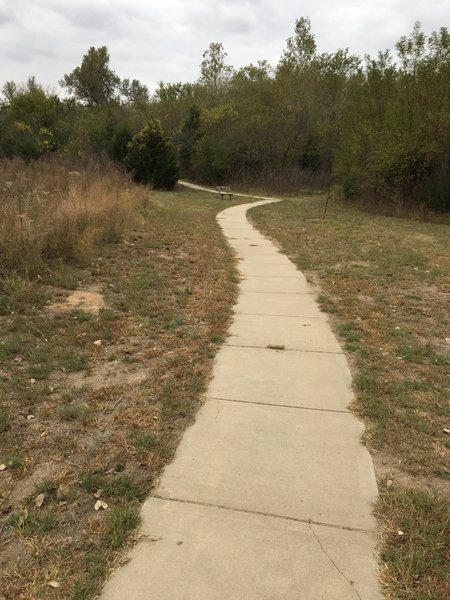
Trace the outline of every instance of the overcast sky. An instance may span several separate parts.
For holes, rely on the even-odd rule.
[[[400,36],[410,32],[415,21],[421,21],[426,33],[449,24],[450,0],[264,0],[0,0],[0,87],[6,80],[25,81],[29,75],[35,75],[38,82],[57,89],[59,79],[78,65],[89,47],[106,45],[110,53],[110,66],[122,77],[137,78],[153,92],[158,81],[193,81],[197,79],[203,52],[211,42],[222,42],[228,55],[228,63],[238,68],[262,58],[276,65],[285,45],[286,38],[292,34],[296,18],[309,15],[319,51],[333,51],[341,47],[349,47],[350,51],[359,54],[376,54],[379,49],[392,48]]]

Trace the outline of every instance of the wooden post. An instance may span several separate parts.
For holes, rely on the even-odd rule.
[[[324,208],[322,219],[325,219],[326,217],[327,210],[329,202],[331,191],[331,189],[329,189],[328,192],[325,205]]]

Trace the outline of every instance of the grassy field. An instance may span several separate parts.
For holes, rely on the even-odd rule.
[[[380,523],[382,576],[389,597],[398,600],[441,600],[450,597],[450,501],[450,384],[449,379],[450,349],[450,227],[444,224],[426,223],[418,220],[369,214],[334,200],[329,206],[327,219],[322,219],[325,198],[319,194],[253,209],[249,214],[260,230],[270,236],[318,288],[318,299],[322,309],[327,312],[346,352],[353,370],[356,399],[353,409],[366,423],[365,442],[373,456],[381,491],[376,511]]]
[[[236,293],[234,262],[214,219],[224,203],[208,194],[179,191],[172,193],[145,192],[148,201],[142,203],[142,188],[129,188],[135,201],[124,230],[113,243],[107,236],[69,257],[54,259],[41,252],[28,273],[26,268],[3,271],[0,334],[0,597],[10,600],[64,599],[83,600],[95,597],[110,569],[120,560],[120,550],[133,539],[141,504],[150,491],[164,465],[171,459],[184,429],[191,422],[209,377],[214,356],[225,334]],[[80,291],[85,296],[85,305],[70,303]]]

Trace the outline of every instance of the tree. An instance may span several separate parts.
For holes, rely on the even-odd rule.
[[[188,116],[183,125],[180,137],[179,154],[180,165],[184,175],[191,176],[193,175],[193,165],[197,148],[197,143],[201,136],[201,121],[199,109],[197,105],[194,105],[190,108]]]
[[[448,210],[450,206],[450,179],[449,116],[448,99],[450,92],[450,40],[446,28],[428,37],[422,33],[420,25],[416,24],[411,34],[402,37],[396,46],[399,59],[396,65],[388,52],[380,53],[375,60],[368,57],[365,69],[358,77],[357,84],[350,89],[340,125],[340,143],[334,158],[334,172],[347,197],[358,195],[369,202],[375,199],[398,206],[426,205],[433,210]]]
[[[314,35],[311,32],[311,25],[309,17],[302,17],[296,20],[294,31],[294,36],[287,39],[287,47],[283,55],[281,63],[288,62],[297,65],[303,65],[311,62],[316,54],[316,44]]]
[[[221,43],[211,43],[208,48],[203,54],[203,60],[200,66],[201,74],[199,82],[204,85],[216,94],[221,89],[228,80],[233,71],[233,67],[226,65],[226,59],[227,55]]]
[[[18,87],[16,83],[13,81],[6,81],[2,89],[2,93],[6,101],[6,102],[10,104],[13,100],[18,91]]]
[[[165,83],[162,81],[160,81],[156,90],[154,94],[155,99],[159,102],[170,101],[177,101],[183,98],[192,97],[193,93],[193,85],[189,83],[183,83],[179,82],[173,83]]]
[[[131,80],[127,78],[122,80],[120,86],[120,90],[121,94],[125,97],[126,101],[130,103],[134,103],[149,104],[149,95],[148,88],[144,85],[143,85],[136,79]]]
[[[155,119],[151,119],[143,129],[137,134],[132,139],[128,146],[128,152],[125,158],[125,165],[133,172],[135,181],[142,183],[152,184],[154,188],[172,190],[178,181],[179,173],[176,161],[175,152],[164,135],[162,129],[160,122]]]
[[[67,113],[64,103],[54,94],[46,92],[42,86],[38,84],[33,76],[24,84],[17,84],[11,81],[4,84],[3,93],[5,100],[1,105],[0,116],[0,155],[9,156],[20,156],[27,159],[34,158],[53,152],[61,148],[65,142],[64,130]]]
[[[120,163],[124,162],[128,152],[128,146],[132,139],[132,133],[130,129],[127,124],[122,124],[116,128],[111,137],[111,141],[108,148],[108,153],[111,158],[116,161]]]
[[[106,45],[99,48],[90,47],[86,55],[84,55],[81,66],[77,67],[69,74],[65,74],[63,79],[60,81],[60,85],[68,89],[81,102],[89,106],[100,106],[110,104],[117,96],[120,83],[120,78],[109,67],[109,55]]]

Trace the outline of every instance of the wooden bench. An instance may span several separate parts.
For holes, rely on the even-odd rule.
[[[231,200],[233,194],[230,187],[228,186],[217,186],[216,189],[219,194],[220,194],[222,200],[226,195]]]

